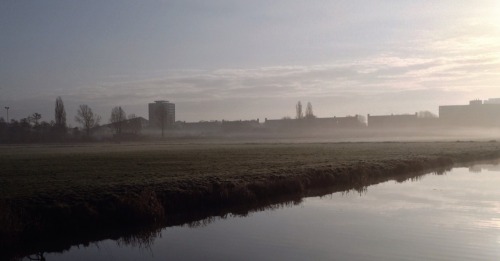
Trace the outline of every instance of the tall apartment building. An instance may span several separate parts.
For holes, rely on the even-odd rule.
[[[160,100],[153,103],[149,103],[149,126],[156,128],[161,128],[163,119],[165,129],[172,128],[175,122],[175,104],[168,101]]]

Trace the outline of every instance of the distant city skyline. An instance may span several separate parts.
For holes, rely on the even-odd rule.
[[[65,104],[68,122],[77,127],[73,119],[80,104],[87,104],[107,122],[113,106],[122,106],[125,112],[148,118],[148,103],[158,100],[169,100],[176,104],[176,118],[183,121],[255,119],[293,117],[296,101],[312,102],[315,114],[322,117],[375,114],[400,114],[426,110],[437,114],[439,105],[467,104],[470,99],[500,98],[500,2],[492,0],[468,1],[380,1],[272,1],[239,2],[218,0],[212,1],[7,1],[0,2],[0,51],[2,59],[0,66],[0,109],[9,106],[9,119],[21,119],[37,111],[45,122],[53,120],[55,97],[61,96]],[[2,110],[1,117],[6,118],[6,111]]]

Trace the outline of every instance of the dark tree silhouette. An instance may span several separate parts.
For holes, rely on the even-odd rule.
[[[119,106],[112,108],[110,122],[115,130],[115,133],[118,135],[122,133],[122,128],[126,119],[126,115],[123,109]]]
[[[418,118],[438,118],[438,116],[433,113],[429,111],[421,111],[419,112],[418,113]]]
[[[316,118],[315,117],[313,113],[312,104],[309,102],[308,102],[305,113],[305,118],[310,119]]]
[[[61,97],[60,96],[56,98],[55,107],[55,126],[54,126],[58,135],[65,135],[67,126],[66,123],[66,114],[63,102]]]
[[[98,115],[93,113],[92,109],[88,106],[88,105],[84,104],[79,106],[79,108],[75,117],[75,121],[81,124],[86,133],[87,137],[90,137],[90,133],[92,128],[97,127],[101,119],[102,118]]]
[[[40,125],[39,124],[39,120],[41,119],[41,114],[37,113],[34,113],[28,117],[28,120],[34,124],[36,126]]]
[[[6,143],[8,140],[8,136],[7,134],[9,127],[8,123],[5,121],[3,117],[0,117],[0,143]]]
[[[302,105],[300,101],[296,104],[296,119],[303,119],[304,115],[303,117]]]

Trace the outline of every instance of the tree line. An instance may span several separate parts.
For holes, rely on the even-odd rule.
[[[89,106],[85,104],[80,105],[76,113],[75,120],[81,127],[72,127],[67,124],[66,111],[61,97],[57,97],[55,102],[54,113],[54,119],[49,122],[41,120],[43,116],[39,113],[34,113],[26,117],[19,120],[12,119],[8,122],[2,117],[0,117],[0,143],[22,143],[45,142],[61,142],[72,141],[91,140],[92,133],[99,125],[102,119],[101,116],[93,112]],[[121,134],[124,124],[127,118],[123,109],[119,106],[112,109],[109,121],[116,135]],[[136,118],[133,114],[128,118]]]

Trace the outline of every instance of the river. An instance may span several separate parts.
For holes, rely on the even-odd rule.
[[[483,164],[467,168],[455,168],[441,175],[431,173],[403,182],[390,181],[371,186],[362,191],[337,192],[326,196],[305,198],[299,204],[284,204],[244,216],[231,215],[215,218],[196,224],[168,227],[158,231],[152,236],[142,240],[138,239],[105,240],[86,246],[75,246],[62,253],[43,253],[44,258],[51,261],[56,260],[500,260],[500,171],[500,166]]]

